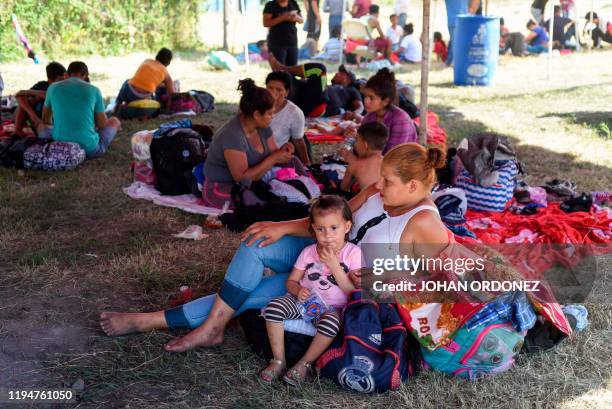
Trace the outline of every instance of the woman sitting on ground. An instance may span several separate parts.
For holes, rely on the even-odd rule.
[[[292,79],[289,73],[281,71],[272,71],[266,78],[266,88],[270,93],[274,99],[274,116],[270,125],[274,135],[274,140],[277,146],[282,146],[290,142],[294,145],[297,155],[305,165],[310,164],[307,148],[304,140],[305,120],[304,114],[299,107],[287,99],[291,89]]]
[[[359,114],[349,113],[345,114],[345,119],[352,119],[362,123],[373,122],[377,121],[386,125],[389,137],[382,154],[384,154],[388,152],[397,145],[409,142],[416,142],[418,138],[416,127],[414,123],[408,114],[394,103],[397,99],[397,93],[396,82],[394,74],[385,67],[379,71],[367,81],[362,91],[364,98],[364,106],[367,113],[362,118]],[[350,163],[355,157],[352,152],[342,151],[341,154],[346,162]]]
[[[304,248],[314,243],[309,218],[280,222],[259,222],[249,227],[229,266],[218,294],[209,295],[172,309],[148,313],[125,313],[105,312],[101,313],[101,327],[108,336],[117,336],[133,332],[143,332],[158,329],[189,328],[193,330],[183,337],[173,339],[164,347],[167,351],[180,352],[194,348],[214,346],[223,343],[225,329],[230,319],[248,309],[261,309],[273,299],[287,293],[286,281],[298,256]],[[409,244],[417,255],[434,258],[452,242],[452,235],[443,224],[430,194],[435,178],[435,169],[445,165],[444,153],[438,148],[425,148],[417,144],[410,143],[395,147],[384,158],[381,168],[381,176],[377,183],[363,190],[349,202],[354,222],[349,237],[354,244],[381,243],[396,243]],[[272,269],[276,274],[264,277],[265,267]],[[371,221],[376,218],[381,220],[368,229],[365,225],[372,225]]]
[[[205,181],[202,192],[204,201],[207,206],[222,208],[228,201],[231,208],[233,204],[231,192],[235,183],[248,182],[258,180],[275,165],[288,162],[291,158],[294,151],[293,145],[288,143],[281,147],[277,146],[274,140],[273,133],[270,127],[274,113],[274,99],[267,89],[256,86],[252,79],[244,79],[239,82],[238,88],[242,93],[239,105],[240,112],[217,131],[209,148],[204,170]]]

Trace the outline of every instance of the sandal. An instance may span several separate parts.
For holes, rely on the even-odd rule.
[[[283,378],[283,381],[292,386],[298,386],[303,383],[309,374],[312,370],[312,363],[304,361],[300,361],[291,369],[287,372]],[[296,368],[299,364],[306,368],[306,374],[302,375]]]
[[[271,364],[266,367],[259,372],[259,379],[265,383],[270,384],[276,380],[278,380],[286,368],[286,364],[285,361],[281,360],[274,359],[270,359],[269,363]],[[267,369],[274,364],[275,365],[274,369]]]

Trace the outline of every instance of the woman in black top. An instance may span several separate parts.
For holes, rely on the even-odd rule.
[[[266,2],[263,12],[263,21],[264,27],[269,27],[269,32],[267,40],[270,53],[283,65],[296,65],[298,60],[298,45],[296,23],[303,23],[303,19],[300,13],[301,11],[295,0],[274,0]]]

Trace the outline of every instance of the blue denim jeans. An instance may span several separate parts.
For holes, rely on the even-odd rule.
[[[329,18],[328,27],[329,31],[329,35],[331,38],[331,33],[333,32],[335,27],[341,27],[342,23],[343,17],[342,15],[330,15]]]
[[[118,129],[111,126],[107,126],[103,128],[95,131],[98,133],[99,138],[99,142],[97,147],[92,151],[86,154],[87,159],[93,159],[98,158],[104,155],[108,149],[111,143],[117,135]],[[38,137],[42,139],[52,139],[52,128],[46,128],[39,132]]]
[[[257,309],[265,307],[273,298],[283,295],[287,292],[285,284],[296,260],[303,249],[314,242],[312,238],[285,236],[277,242],[262,248],[258,247],[258,242],[248,246],[241,243],[229,265],[218,296],[232,308],[236,311],[235,316],[248,309]],[[201,325],[208,317],[217,294],[212,294],[165,311],[165,317],[169,328],[195,328]],[[276,274],[263,278],[264,267],[272,269]]]
[[[544,45],[536,45],[538,46],[527,45],[526,48],[528,52],[534,54],[538,54],[548,52],[548,47]]]
[[[117,104],[125,103],[127,104],[133,101],[144,99],[148,99],[152,98],[152,94],[148,93],[147,94],[143,94],[135,92],[135,90],[131,88],[129,84],[129,80],[125,80],[121,87],[116,100]]]
[[[450,33],[450,37],[448,45],[448,51],[447,58],[445,62],[446,65],[448,66],[452,65],[453,61],[454,32],[455,28],[456,27],[448,27],[449,33]]]

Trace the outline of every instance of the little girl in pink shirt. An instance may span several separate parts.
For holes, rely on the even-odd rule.
[[[340,317],[339,312],[346,304],[348,294],[354,289],[354,285],[360,274],[362,254],[359,247],[347,241],[347,237],[352,225],[352,214],[347,201],[337,196],[325,195],[312,202],[310,213],[311,227],[315,234],[317,242],[305,248],[300,254],[286,283],[288,294],[274,299],[266,306],[264,314],[270,343],[274,358],[270,360],[270,364],[259,373],[260,380],[269,383],[279,378],[286,369],[283,321],[302,318],[300,306],[314,291],[331,308],[316,318],[314,322],[317,332],[309,348],[299,362],[284,375],[283,380],[292,385],[296,385],[304,380],[314,361],[328,348],[340,328]]]

